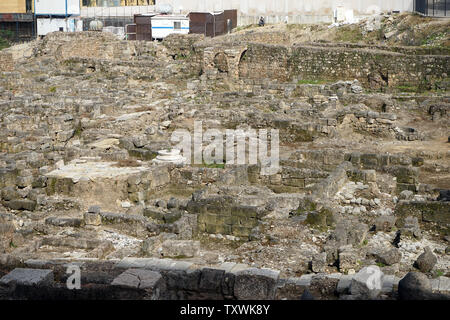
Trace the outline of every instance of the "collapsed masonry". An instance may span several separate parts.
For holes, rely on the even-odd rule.
[[[149,298],[300,298],[307,286],[316,298],[371,298],[397,299],[397,284],[408,272],[418,269],[432,278],[431,294],[448,294],[449,250],[448,152],[449,100],[445,93],[406,94],[395,91],[402,86],[446,89],[450,52],[412,47],[388,47],[314,43],[292,45],[285,42],[282,35],[273,32],[224,36],[211,40],[195,35],[169,37],[161,43],[119,41],[111,35],[89,33],[55,34],[29,44],[23,56],[14,48],[0,52],[1,69],[0,86],[0,178],[1,200],[0,226],[1,276],[16,268],[46,269],[42,277],[49,297],[74,294],[64,290],[63,270],[71,261],[83,264],[83,274],[107,269],[94,296]],[[280,131],[280,170],[275,174],[262,176],[260,165],[205,164],[197,165],[155,165],[152,161],[160,151],[171,147],[171,133],[178,128],[192,131],[194,121],[202,120],[206,129],[247,129],[274,128]],[[383,290],[376,292],[357,291],[358,285],[350,286],[354,277],[376,263],[384,275]],[[6,282],[1,295],[23,297],[27,291],[10,288]],[[130,280],[136,272],[146,279],[145,290]],[[230,274],[249,268],[249,273],[236,273],[235,285],[225,284]],[[262,280],[255,293],[246,283],[255,277]],[[47,277],[52,271],[56,282],[48,286]],[[307,83],[322,78],[323,84]]]

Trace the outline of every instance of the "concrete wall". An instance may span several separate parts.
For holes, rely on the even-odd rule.
[[[153,12],[155,11],[155,6],[124,6],[120,7],[81,7],[81,16],[84,17],[132,17],[136,14],[143,14]]]
[[[114,6],[118,4],[121,6],[143,6],[152,5],[154,4],[154,0],[87,0],[89,1],[80,0],[80,5],[83,7],[110,7]]]
[[[38,18],[36,23],[37,27],[37,35],[42,36],[49,34],[47,33],[58,31],[62,28],[64,32],[69,32],[82,31],[82,21],[78,19],[64,19],[52,18],[54,19],[42,18],[43,19]]]
[[[268,23],[281,22],[285,21],[287,15],[289,23],[327,22],[331,22],[334,9],[341,5],[346,9],[353,9],[356,17],[371,14],[378,12],[397,10],[402,11],[412,11],[413,7],[413,0],[306,0],[301,1],[295,0],[233,0],[229,1],[223,0],[164,0],[164,2],[172,5],[175,11],[216,11],[230,9],[238,9],[240,19],[238,20],[239,25],[244,25],[257,22],[260,15],[265,16]]]
[[[80,15],[80,6],[78,0],[67,0],[63,1],[57,0],[41,0],[36,2],[36,6],[35,13],[38,15],[63,15],[67,14],[72,15]]]
[[[353,9],[355,17],[369,15],[378,12],[383,12],[395,10],[402,11],[412,11],[413,7],[413,0],[304,0],[300,1],[296,0],[162,0],[157,2],[157,5],[168,3],[172,6],[174,13],[204,12],[217,11],[232,9],[238,9],[238,25],[256,24],[260,16],[265,16],[267,23],[285,22],[286,18],[289,23],[301,23],[332,22],[333,12],[337,7],[342,5],[346,10]],[[82,8],[82,16],[121,16],[130,15],[138,13],[154,12],[155,6],[139,6],[129,7],[100,7]]]

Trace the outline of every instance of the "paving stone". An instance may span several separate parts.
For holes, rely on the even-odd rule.
[[[449,293],[450,291],[450,278],[442,276],[440,277],[439,278],[439,289],[438,287],[439,292]]]
[[[351,294],[358,296],[365,299],[373,299],[377,297],[381,293],[383,282],[384,277],[383,273],[378,266],[369,266],[362,269],[356,274],[354,276],[351,282],[350,289]]]
[[[431,288],[434,291],[439,291],[439,279],[432,279],[430,280]]]
[[[249,268],[249,269],[237,272],[236,275],[234,285],[234,294],[237,299],[242,300],[247,300],[251,299],[258,300],[263,300],[272,299],[275,297],[276,287],[280,272],[278,271],[267,269],[263,269]]]
[[[337,288],[337,291],[340,295],[349,291],[350,287],[353,277],[353,275],[342,275],[342,277],[340,277]]]
[[[300,277],[300,281],[299,283],[304,286],[309,286],[311,283],[313,276],[312,274],[305,274],[307,275],[303,275]]]
[[[49,286],[53,284],[54,279],[53,275],[53,271],[49,269],[34,269],[20,268],[16,268],[6,275],[0,279],[0,284],[7,285],[14,283],[21,285],[32,286],[34,285],[39,286]]]
[[[188,270],[193,264],[193,263],[182,261],[178,261],[170,259],[145,258],[135,258],[129,257],[123,259],[116,264],[116,268],[141,268],[145,269],[166,270]]]
[[[125,287],[145,290],[149,294],[151,299],[158,299],[160,295],[160,292],[164,285],[164,281],[161,275],[157,272],[141,269],[129,269],[124,272],[115,278],[111,284],[112,286],[116,286]]]

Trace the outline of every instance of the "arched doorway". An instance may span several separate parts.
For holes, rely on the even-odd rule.
[[[239,77],[243,76],[245,77],[248,73],[247,53],[247,50],[244,50],[241,54],[239,60],[238,68],[239,70]]]
[[[221,53],[216,54],[214,58],[214,64],[215,68],[217,68],[219,72],[226,73],[228,73],[229,70],[228,65],[227,57],[224,52],[219,52]]]

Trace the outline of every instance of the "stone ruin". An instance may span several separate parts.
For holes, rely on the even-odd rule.
[[[235,34],[209,39],[198,35],[170,36],[161,43],[119,40],[108,33],[85,32],[81,33],[52,33],[43,39],[0,51],[0,298],[31,298],[196,299],[300,299],[305,292],[317,299],[393,299],[413,297],[448,299],[450,291],[449,268],[450,178],[448,73],[450,50],[401,47],[312,43],[296,44],[277,32]],[[171,133],[178,129],[193,130],[193,122],[201,120],[204,129],[278,129],[280,134],[280,170],[275,174],[261,175],[261,165],[208,164],[188,165],[172,152]],[[81,290],[68,290],[66,268],[74,265],[81,267]],[[399,85],[440,88],[439,92],[410,93],[398,92]],[[366,281],[370,270],[375,270],[381,287],[369,288]],[[410,287],[413,277],[425,277],[423,287]],[[307,82],[313,79],[325,79],[321,83]]]

